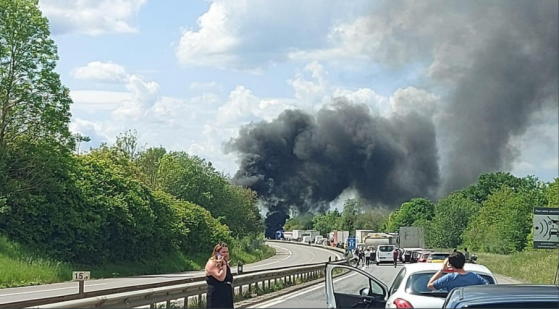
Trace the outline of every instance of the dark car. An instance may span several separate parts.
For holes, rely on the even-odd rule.
[[[482,285],[457,288],[451,291],[447,297],[445,302],[442,308],[559,308],[559,287],[552,285],[529,285],[525,284],[511,285],[506,285]]]

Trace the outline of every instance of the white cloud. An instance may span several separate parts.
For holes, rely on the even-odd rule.
[[[128,81],[129,77],[124,67],[121,65],[111,62],[105,62],[95,61],[89,63],[85,66],[79,67],[73,70],[71,74],[74,78],[82,80],[89,80],[102,82],[115,83],[123,83]]]
[[[398,113],[405,113],[413,110],[423,115],[430,117],[434,116],[437,112],[439,105],[440,96],[433,94],[422,89],[418,89],[412,86],[403,89],[399,88],[390,98],[390,103],[394,111]]]
[[[132,23],[134,18],[142,7],[147,3],[147,0],[40,0],[39,4],[42,11],[49,19],[51,26],[51,31],[55,34],[78,33],[93,35],[98,35],[106,33],[134,33],[139,31]]]
[[[374,113],[385,116],[389,114],[390,110],[390,106],[388,103],[388,98],[377,94],[372,89],[366,88],[360,88],[359,90],[353,91],[346,89],[336,89],[333,93],[332,98],[344,98],[356,104],[366,104]]]
[[[278,99],[259,99],[248,89],[243,86],[237,86],[230,94],[227,102],[218,109],[217,116],[217,122],[223,125],[242,123],[253,120],[271,120],[277,117],[281,112],[294,107]]]
[[[202,66],[212,66],[220,68],[228,68],[258,71],[267,66],[287,60],[289,54],[295,50],[305,50],[311,48],[317,48],[324,45],[328,32],[334,20],[352,20],[356,14],[362,14],[364,8],[371,7],[368,1],[357,0],[350,3],[342,2],[334,2],[324,6],[322,1],[314,0],[299,2],[244,0],[233,1],[225,0],[214,0],[206,13],[198,18],[198,29],[188,29],[184,30],[176,49],[176,55],[179,62],[185,65]]]

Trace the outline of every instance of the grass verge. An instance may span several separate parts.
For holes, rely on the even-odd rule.
[[[533,250],[529,251],[520,252],[509,255],[505,255],[485,253],[475,253],[478,257],[478,263],[487,267],[494,273],[506,276],[529,283],[536,284],[553,284],[559,261],[559,252],[556,250]]]
[[[208,257],[207,255],[186,256],[178,252],[156,260],[150,261],[104,265],[82,265],[66,263],[42,257],[12,241],[8,240],[5,236],[0,236],[0,288],[6,288],[62,282],[71,280],[72,270],[89,270],[94,279],[156,274],[171,273],[202,269]],[[239,248],[234,248],[231,253],[232,265],[240,261],[246,264],[255,262],[275,255],[275,249],[264,245],[250,250],[243,250]]]

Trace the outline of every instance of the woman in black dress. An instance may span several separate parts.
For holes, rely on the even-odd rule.
[[[227,244],[221,243],[216,245],[210,258],[207,263],[205,268],[207,285],[207,304],[206,308],[234,308],[233,303],[233,289],[232,285],[233,281],[233,276],[231,272],[230,267],[228,264],[229,258],[229,253]]]

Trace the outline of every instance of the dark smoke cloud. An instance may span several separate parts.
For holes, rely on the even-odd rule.
[[[416,196],[433,196],[439,184],[439,174],[436,143],[435,128],[431,120],[413,112],[388,119],[371,115],[367,106],[340,101],[320,110],[315,117],[298,110],[287,110],[272,122],[253,123],[241,129],[239,137],[229,142],[226,147],[227,151],[237,153],[241,160],[241,166],[234,178],[236,182],[254,189],[268,206],[270,212],[267,223],[268,235],[285,222],[286,214],[290,207],[296,207],[302,213],[312,210],[323,210],[347,188],[354,188],[361,197],[377,205],[396,205]]]
[[[444,88],[447,95],[443,100],[444,105],[437,123],[442,162],[443,185],[440,195],[461,188],[475,181],[481,173],[509,169],[520,152],[511,145],[512,139],[523,135],[532,124],[534,114],[546,109],[553,115],[557,116],[559,83],[558,38],[558,0],[527,1],[519,0],[465,1],[430,0],[422,1],[396,1],[382,2],[371,17],[371,33],[382,38],[372,58],[390,65],[399,65],[431,59],[428,74]]]
[[[323,207],[340,195],[346,188],[355,188],[361,197],[378,204],[395,205],[412,197],[436,197],[473,183],[480,174],[500,170],[509,170],[519,152],[511,141],[521,136],[534,124],[535,115],[543,111],[556,117],[558,108],[559,67],[558,50],[559,41],[558,0],[531,1],[517,0],[469,1],[427,0],[390,0],[377,3],[373,12],[368,18],[370,32],[356,37],[371,36],[370,60],[390,66],[424,63],[426,75],[420,82],[425,85],[434,85],[431,90],[441,95],[440,105],[432,117],[427,113],[397,115],[389,119],[371,116],[363,106],[343,103],[320,111],[316,117],[297,111],[287,111],[273,122],[252,124],[242,129],[240,136],[229,143],[229,150],[238,153],[242,165],[235,177],[237,182],[250,186],[262,196],[279,223],[284,220],[287,209],[293,205],[302,212]]]

